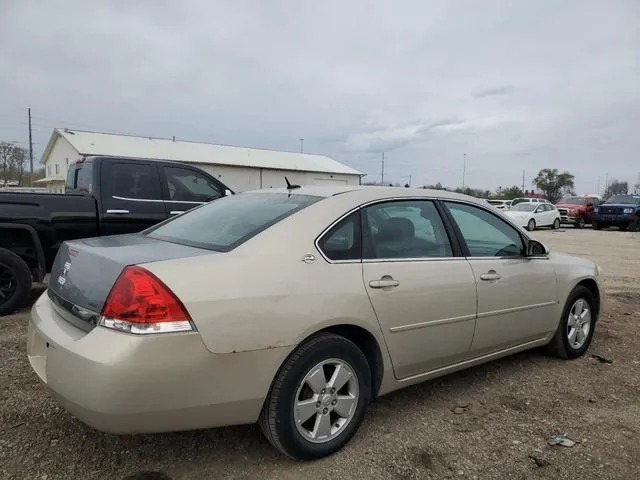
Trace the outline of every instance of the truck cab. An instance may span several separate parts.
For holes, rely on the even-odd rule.
[[[597,230],[613,226],[617,226],[621,230],[640,231],[640,196],[624,194],[625,195],[615,195],[609,198],[603,203],[594,209],[592,227]]]

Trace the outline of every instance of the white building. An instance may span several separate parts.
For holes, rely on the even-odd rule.
[[[350,185],[358,184],[364,174],[329,157],[321,155],[297,153],[184,141],[63,129],[54,129],[40,161],[45,165],[45,178],[34,182],[46,186],[49,192],[63,193],[68,166],[83,156],[102,155],[176,161],[192,164],[213,175],[230,188],[237,192],[256,189],[285,186],[285,175],[292,184],[308,185],[333,183]]]

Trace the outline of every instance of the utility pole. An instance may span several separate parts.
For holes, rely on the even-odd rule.
[[[304,142],[304,138],[300,138],[299,141],[300,139],[300,153],[304,153],[304,149],[303,146]]]
[[[522,177],[522,190],[524,196],[525,186],[525,170],[523,170]]]
[[[462,188],[464,191],[465,186],[466,168],[466,161],[467,155],[468,154],[464,153],[463,158],[463,164],[462,183]]]
[[[384,168],[385,152],[382,152],[382,156],[381,173],[381,185],[385,186],[384,185]]]
[[[29,148],[30,170],[30,186],[33,186],[33,178],[34,174],[33,163],[33,152],[32,133],[31,114],[31,110],[32,109],[28,108],[28,120]]]
[[[608,171],[605,176],[605,187],[604,196],[606,196],[608,189]]]

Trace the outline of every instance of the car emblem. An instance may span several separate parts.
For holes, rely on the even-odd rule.
[[[316,257],[312,254],[305,254],[302,258],[302,260],[303,262],[308,264],[313,263],[316,259]]]

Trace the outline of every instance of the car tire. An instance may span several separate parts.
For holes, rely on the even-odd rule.
[[[552,226],[553,229],[556,230],[560,228],[560,219],[558,219],[556,218],[553,223]]]
[[[627,231],[629,227],[629,225],[627,224],[619,224],[618,227],[620,231]]]
[[[592,229],[596,230],[600,230],[602,229],[602,225],[595,221],[592,221]]]
[[[580,229],[584,228],[585,224],[585,220],[582,216],[574,225],[575,228]]]
[[[592,340],[598,316],[597,305],[593,294],[590,290],[583,286],[577,286],[571,293],[566,301],[558,327],[552,340],[548,346],[548,351],[552,354],[560,358],[567,359],[574,359],[583,356],[588,349]],[[587,308],[587,312],[580,321],[586,323],[576,324],[577,319],[576,314],[580,308],[580,302]],[[582,316],[585,310],[580,310],[578,316]],[[585,333],[585,325],[588,325],[588,331]]]
[[[636,232],[640,231],[640,216],[636,215],[629,225],[629,230],[632,232]]]
[[[530,219],[526,227],[528,231],[532,231],[535,230],[536,226],[536,223],[534,219]]]
[[[341,336],[330,333],[322,333],[312,337],[297,348],[286,360],[276,376],[262,410],[259,420],[259,425],[265,437],[278,450],[288,457],[299,460],[312,460],[330,455],[340,450],[355,434],[363,419],[372,395],[372,376],[368,361],[362,351],[351,341]],[[331,392],[330,385],[333,374],[339,368],[351,375],[343,386],[336,392]],[[313,430],[328,426],[330,438],[313,439]],[[348,400],[350,404],[345,411],[339,413],[338,399]],[[303,402],[314,413],[297,408],[297,402]],[[310,377],[319,379],[314,388],[310,387]],[[332,366],[337,366],[336,370],[331,371]],[[310,414],[308,420],[303,419]]]
[[[30,294],[32,280],[31,273],[27,264],[17,254],[5,249],[0,249],[0,316],[7,315],[13,312],[26,304]]]

